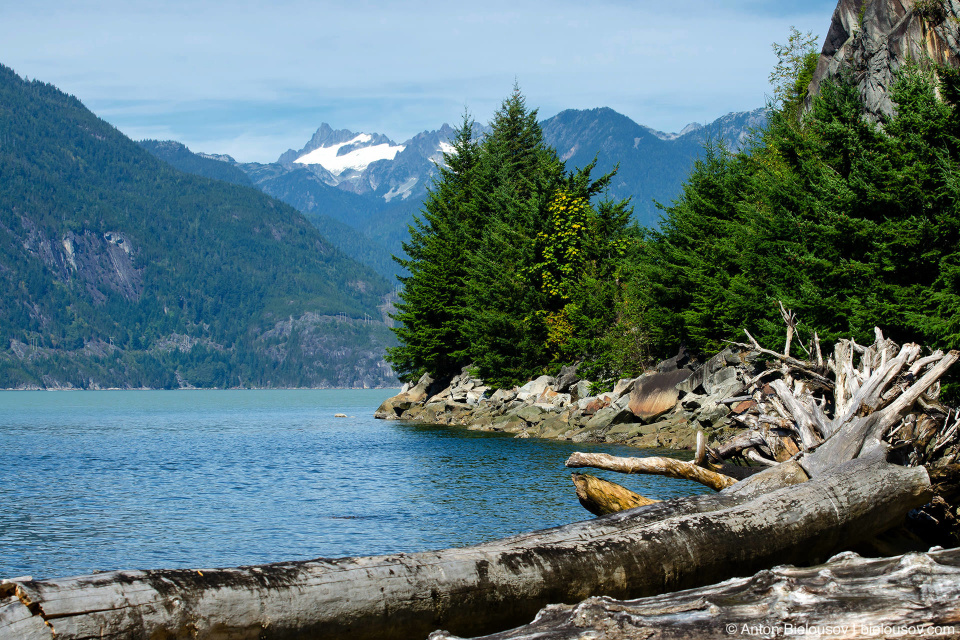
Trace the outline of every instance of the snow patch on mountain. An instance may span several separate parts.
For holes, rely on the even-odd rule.
[[[399,196],[400,200],[405,200],[410,196],[412,191],[418,182],[418,177],[411,177],[402,184],[391,189],[382,196],[387,203]]]
[[[406,147],[387,143],[363,146],[373,140],[371,135],[362,133],[347,141],[317,148],[295,159],[294,163],[309,165],[319,165],[334,175],[339,176],[347,170],[362,172],[372,163],[379,160],[393,160]]]

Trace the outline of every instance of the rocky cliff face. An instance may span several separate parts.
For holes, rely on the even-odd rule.
[[[811,96],[818,92],[821,82],[847,68],[853,73],[862,95],[867,113],[874,118],[892,115],[894,110],[889,91],[901,68],[912,61],[960,66],[960,0],[839,0],[809,92]]]
[[[123,233],[116,231],[99,234],[88,230],[80,233],[68,232],[60,238],[49,236],[30,219],[22,215],[20,229],[23,235],[19,240],[24,249],[31,255],[39,259],[62,283],[80,282],[95,304],[102,304],[111,292],[119,293],[128,301],[138,301],[143,291],[142,270],[134,266],[135,249],[129,239]]]

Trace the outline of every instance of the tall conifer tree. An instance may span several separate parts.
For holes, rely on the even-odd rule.
[[[403,245],[407,258],[395,258],[410,274],[400,277],[403,287],[394,319],[401,324],[394,329],[401,345],[388,350],[387,359],[402,378],[414,378],[425,372],[442,377],[454,374],[469,361],[469,344],[465,331],[467,268],[465,257],[473,252],[484,223],[477,196],[477,167],[480,155],[479,145],[474,137],[474,122],[466,113],[460,128],[456,130],[452,151],[444,154],[444,162],[424,204],[422,213],[410,227],[410,240]]]

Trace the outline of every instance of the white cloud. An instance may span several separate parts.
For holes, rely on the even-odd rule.
[[[785,39],[790,25],[825,35],[834,3],[681,0],[670,3],[493,0],[480,6],[429,1],[401,3],[354,2],[350,4],[288,0],[233,3],[196,0],[159,3],[95,0],[66,3],[37,0],[0,7],[0,62],[71,92],[124,131],[165,130],[192,147],[217,142],[246,139],[245,147],[268,155],[241,159],[270,161],[289,146],[300,147],[306,138],[294,140],[274,125],[310,132],[324,120],[338,128],[382,132],[398,140],[458,118],[465,105],[480,120],[487,120],[517,78],[529,100],[545,117],[565,108],[612,107],[641,123],[665,130],[762,105],[773,60],[770,43]]]

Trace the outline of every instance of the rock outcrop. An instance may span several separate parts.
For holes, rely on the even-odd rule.
[[[565,369],[559,378],[542,376],[519,387],[492,391],[466,368],[441,391],[431,377],[425,374],[415,386],[406,386],[400,394],[385,401],[375,414],[377,418],[465,426],[471,430],[510,432],[519,438],[539,437],[584,442],[615,442],[637,447],[687,449],[695,447],[697,430],[703,430],[709,441],[717,442],[733,434],[738,429],[730,424],[731,416],[748,411],[752,407],[737,397],[757,373],[754,363],[759,354],[751,350],[725,349],[702,364],[691,363],[685,354],[664,362],[637,378],[619,380],[612,391],[591,396],[589,381],[577,379],[573,370]]]
[[[852,73],[860,90],[867,114],[873,119],[893,115],[894,107],[890,98],[890,90],[901,68],[911,61],[960,66],[960,0],[840,0],[833,16],[832,21],[809,92],[810,97],[816,95],[822,82],[846,69]]]

